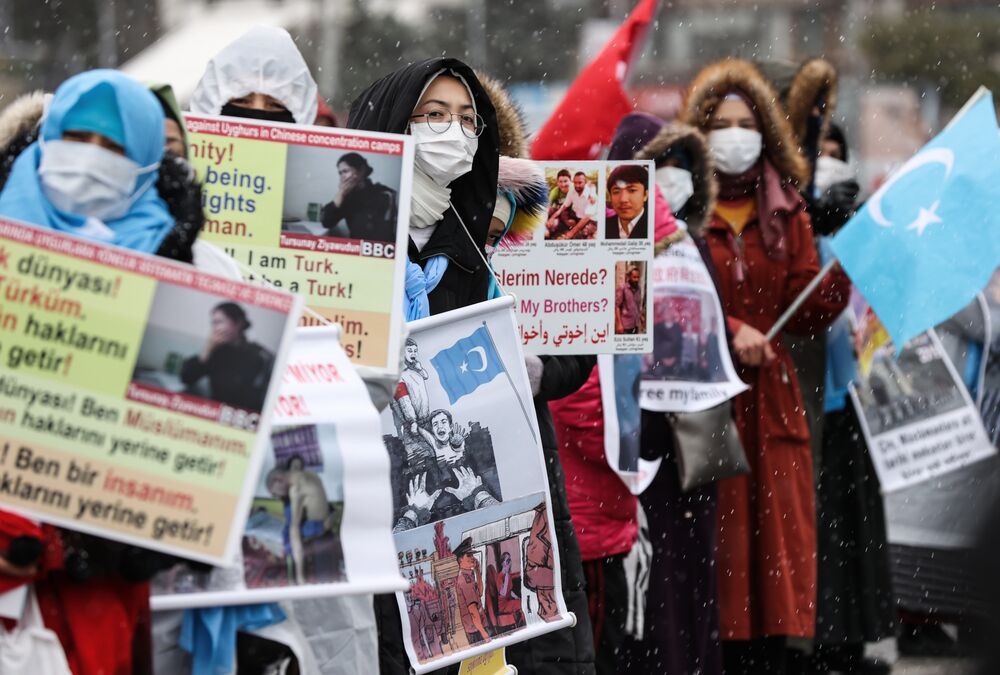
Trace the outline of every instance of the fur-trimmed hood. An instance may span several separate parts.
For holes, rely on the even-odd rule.
[[[811,58],[800,64],[783,60],[775,60],[756,62],[757,68],[772,84],[778,92],[788,120],[799,143],[801,153],[806,153],[805,145],[811,141],[807,138],[809,128],[808,123],[815,105],[821,100],[824,104],[818,136],[813,142],[825,137],[830,126],[837,101],[837,70],[829,61],[822,58]]]
[[[708,129],[711,114],[726,93],[733,89],[738,89],[752,101],[762,121],[762,132],[764,143],[764,153],[784,180],[802,189],[808,184],[810,175],[809,165],[799,151],[799,147],[773,86],[749,61],[729,58],[704,67],[690,84],[679,118],[681,122],[692,125],[703,132]]]
[[[500,81],[477,70],[476,75],[494,106],[496,112],[499,136],[499,151],[501,156],[517,158],[528,158],[530,151],[527,139],[527,129],[522,109],[513,101],[506,89]]]
[[[635,155],[636,159],[648,159],[655,160],[672,147],[678,147],[685,151],[692,159],[691,171],[695,190],[684,207],[683,215],[689,232],[694,237],[700,235],[707,219],[714,209],[718,188],[714,173],[714,166],[704,135],[692,126],[675,122],[669,123],[641,149]]]
[[[548,195],[548,188],[543,171],[537,163],[527,159],[501,156],[499,160],[498,191],[508,194],[513,200],[515,211],[511,226],[501,243],[506,247],[514,246],[531,237],[539,222],[545,218]]]
[[[824,106],[819,138],[824,138],[828,130],[837,101],[837,90],[838,78],[836,69],[831,63],[821,58],[813,58],[803,63],[795,73],[787,93],[784,98],[787,115],[793,130],[800,144],[804,142],[807,132],[807,123],[812,110],[816,103],[822,99]]]
[[[168,153],[163,158],[159,168],[156,188],[175,220],[175,225],[160,245],[157,255],[189,263],[193,260],[191,249],[205,222],[201,204],[201,188],[190,165],[185,159]],[[0,192],[6,183],[16,158],[38,139],[39,123],[44,112],[46,93],[37,91],[19,97],[0,112]]]
[[[44,91],[38,90],[18,97],[0,112],[0,148],[7,148],[16,138],[32,131],[39,123],[44,113],[46,99],[47,95]]]

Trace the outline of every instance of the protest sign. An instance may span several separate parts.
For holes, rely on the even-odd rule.
[[[201,273],[190,266],[9,221],[0,221],[0,362],[4,368],[0,380],[0,471],[0,505],[62,526],[206,562],[226,563],[235,553],[253,489],[247,479],[256,475],[269,431],[271,409],[284,405],[275,387],[301,308],[301,299],[288,293]]]
[[[572,622],[562,597],[557,544],[553,532],[547,481],[532,400],[510,296],[412,322],[394,398],[382,415],[383,440],[390,456],[397,559],[410,590],[398,596],[407,653],[416,672],[423,673],[567,626]]]
[[[203,203],[206,219],[202,237],[222,248],[254,277],[305,296],[307,306],[327,320],[343,326],[343,349],[354,364],[395,373],[402,322],[402,281],[407,250],[413,147],[409,136],[233,119],[226,117],[186,115],[191,161],[203,186]],[[316,325],[319,321],[305,314],[303,325]]]
[[[641,355],[598,355],[598,365],[604,423],[604,438],[605,454],[609,464],[633,494],[641,494],[654,480],[662,460],[649,461],[640,457],[641,413],[639,398],[643,359]]]
[[[902,489],[994,455],[996,451],[987,438],[979,412],[946,354],[935,332],[931,330],[909,341],[897,356],[891,341],[875,349],[870,343],[882,340],[883,332],[867,323],[878,319],[868,313],[865,303],[852,299],[851,308],[859,325],[866,325],[865,329],[856,333],[858,354],[872,354],[867,369],[849,389],[882,490],[888,492]]]
[[[983,371],[979,389],[980,409],[985,428],[992,444],[996,447],[1000,442],[1000,268],[997,269],[983,292],[982,301],[985,306],[983,311],[985,323],[985,346],[983,358]]]
[[[485,654],[470,658],[461,662],[459,671],[459,675],[517,675],[517,669],[507,664],[505,656],[505,650],[501,648]]]
[[[639,400],[643,409],[659,412],[698,412],[717,406],[749,388],[739,378],[734,368],[726,340],[725,319],[715,286],[697,248],[691,239],[686,237],[672,245],[654,260],[651,286],[653,299],[653,352],[642,357],[642,377]]]
[[[529,237],[511,247],[498,250],[491,260],[502,290],[515,296],[520,334],[525,353],[547,354],[645,353],[651,351],[649,271],[653,256],[654,212],[653,165],[652,161],[590,162],[540,162],[550,189],[547,214],[539,218]]]
[[[183,563],[159,575],[153,582],[153,609],[241,604],[351,594],[393,592],[407,588],[397,569],[391,531],[392,508],[389,487],[389,463],[380,441],[378,415],[361,380],[339,344],[338,330],[331,327],[310,327],[297,330],[279,390],[282,403],[275,412],[274,425],[242,537],[239,565],[203,571]]]

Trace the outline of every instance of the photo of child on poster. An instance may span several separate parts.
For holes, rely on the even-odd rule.
[[[340,528],[343,515],[343,464],[333,425],[308,425],[295,427],[276,428],[272,431],[270,448],[265,458],[242,539],[242,566],[236,569],[208,568],[181,563],[154,579],[154,592],[160,594],[193,593],[247,589],[275,588],[343,582],[347,580]]]

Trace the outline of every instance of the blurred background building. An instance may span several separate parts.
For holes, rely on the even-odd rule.
[[[283,25],[293,34],[311,65],[322,92],[343,121],[352,98],[371,81],[401,64],[435,54],[454,54],[508,83],[534,129],[545,120],[575,74],[600,48],[633,6],[632,0],[188,0],[0,0],[0,106],[22,91],[38,88],[51,89],[69,75],[94,66],[119,67],[142,79],[172,82],[183,100],[194,87],[209,56],[256,22]],[[836,117],[846,128],[866,189],[871,189],[893,167],[910,156],[981,84],[1000,91],[1000,13],[994,0],[662,0],[656,25],[629,82],[637,108],[670,118],[679,108],[687,81],[705,63],[730,55],[760,60],[800,61],[822,55],[837,66],[842,76]]]

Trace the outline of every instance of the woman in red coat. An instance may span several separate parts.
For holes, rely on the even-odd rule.
[[[705,235],[719,277],[721,294],[742,379],[752,387],[736,399],[735,416],[753,474],[720,482],[718,499],[719,531],[717,563],[720,583],[721,619],[725,673],[785,673],[787,637],[812,638],[815,628],[816,574],[816,532],[812,461],[808,426],[794,366],[780,339],[768,341],[764,335],[820,269],[809,218],[797,190],[807,175],[807,165],[777,104],[778,96],[751,63],[729,59],[706,67],[692,83],[682,112],[683,120],[705,132],[715,163],[720,195]],[[833,271],[786,326],[788,333],[810,335],[823,330],[846,306],[849,282],[840,270]]]

